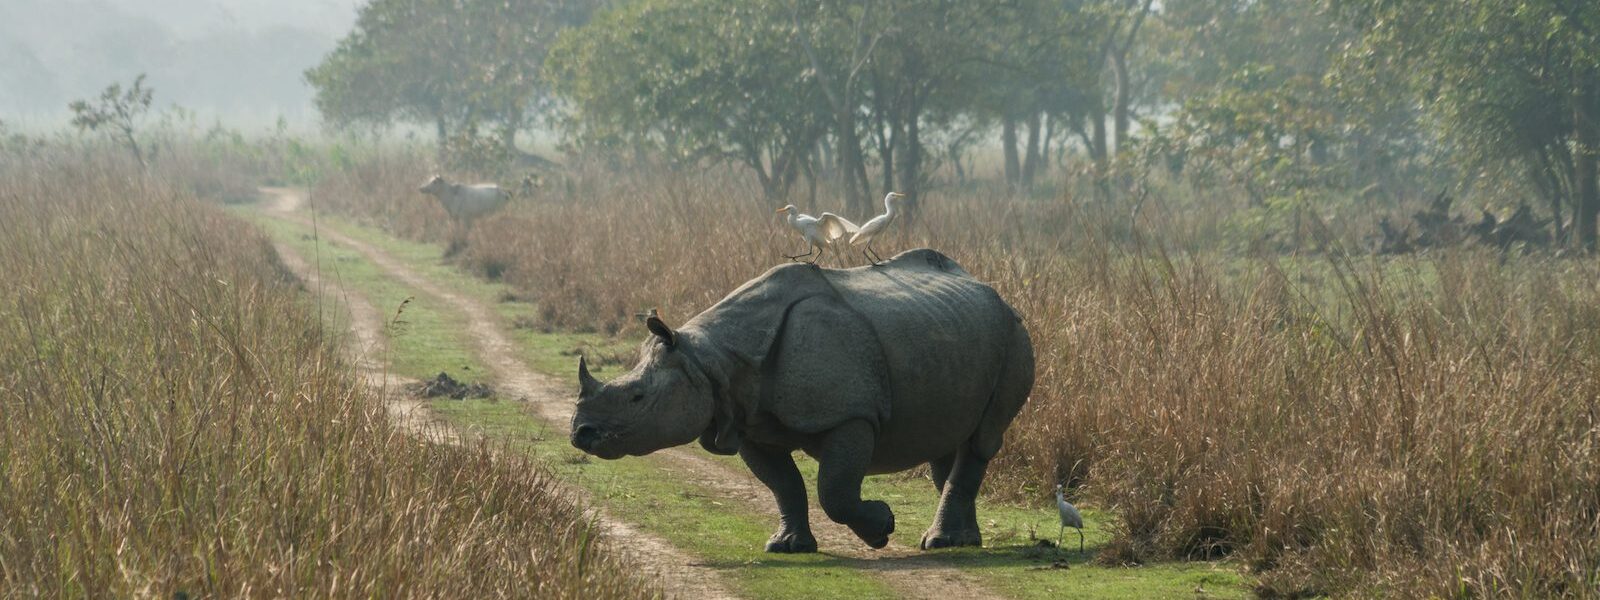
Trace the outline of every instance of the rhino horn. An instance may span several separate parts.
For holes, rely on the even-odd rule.
[[[587,397],[593,394],[598,388],[602,384],[592,376],[587,368],[585,358],[580,354],[579,371],[580,397]]]

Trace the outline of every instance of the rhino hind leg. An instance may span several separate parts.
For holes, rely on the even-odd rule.
[[[981,456],[967,448],[962,448],[956,455],[953,466],[942,489],[941,499],[933,524],[923,537],[920,545],[922,549],[930,549],[965,546],[981,546],[982,540],[976,513],[975,501],[989,462],[989,458]]]
[[[1004,433],[1025,403],[1034,383],[1034,360],[1031,343],[1025,330],[1019,328],[1001,374],[977,429],[969,440],[959,448],[939,490],[942,497],[933,524],[923,537],[921,544],[922,549],[981,545],[981,536],[976,515],[975,502],[990,460],[999,452],[1004,439]],[[940,481],[937,460],[934,464],[935,483]]]
[[[812,553],[817,551],[817,543],[809,527],[807,499],[804,482],[790,452],[746,443],[740,446],[739,455],[757,478],[772,491],[779,508],[780,518],[780,529],[766,542],[765,551],[775,553]]]
[[[830,519],[848,527],[869,546],[876,549],[885,547],[896,527],[892,510],[882,501],[860,499],[861,486],[873,454],[875,435],[870,425],[861,420],[853,420],[835,428],[823,436],[816,453],[819,467],[817,485],[820,504]]]

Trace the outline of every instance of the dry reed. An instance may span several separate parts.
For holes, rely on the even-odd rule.
[[[987,484],[990,495],[1041,500],[1058,479],[1119,514],[1115,539],[1101,560],[1124,564],[1164,558],[1234,557],[1261,574],[1258,592],[1265,596],[1384,593],[1401,596],[1596,596],[1600,578],[1600,296],[1594,285],[1600,270],[1590,261],[1460,251],[1419,258],[1347,259],[1337,250],[1305,257],[1239,255],[1206,238],[1232,202],[1151,202],[1134,223],[1122,208],[1094,209],[1068,199],[1041,201],[934,192],[916,218],[880,245],[884,250],[934,246],[995,286],[1026,315],[1039,357],[1038,384]],[[547,326],[640,336],[629,315],[657,306],[672,320],[684,320],[802,246],[747,184],[721,175],[658,172],[629,177],[579,170],[570,189],[529,199],[472,230],[461,264],[514,284],[533,300]],[[330,204],[416,236],[436,215],[414,195],[365,190],[346,182],[323,196]]]
[[[0,157],[0,279],[9,284],[0,297],[0,539],[0,597],[517,597],[572,598],[653,597],[659,592],[629,572],[580,509],[559,492],[550,476],[529,461],[476,448],[431,445],[406,435],[388,420],[381,400],[336,352],[338,343],[277,263],[264,238],[214,206],[197,200],[184,173],[204,169],[165,154],[148,176],[104,152],[42,147]]]

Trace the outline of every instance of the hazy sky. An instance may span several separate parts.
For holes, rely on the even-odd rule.
[[[92,95],[112,81],[126,81],[146,72],[162,107],[174,104],[226,119],[268,124],[280,114],[303,124],[315,117],[309,110],[310,93],[300,74],[319,60],[351,26],[361,0],[0,0],[0,120],[51,123],[62,115],[67,101]]]
[[[342,35],[353,23],[357,7],[362,3],[357,0],[105,0],[105,3],[127,12],[142,15],[168,25],[179,35],[190,36],[202,35],[218,28],[234,28],[257,31],[274,26],[303,27],[336,36]],[[45,4],[51,0],[7,0],[21,1],[22,5]]]

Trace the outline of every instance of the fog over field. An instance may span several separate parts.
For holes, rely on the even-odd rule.
[[[368,598],[1129,600],[1215,598],[1600,598],[1600,0],[0,0],[0,518],[0,598]]]
[[[47,126],[57,124],[69,101],[98,93],[110,81],[127,81],[141,73],[148,73],[150,85],[161,91],[158,102],[162,108],[177,104],[205,116],[259,125],[270,123],[282,116],[296,123],[312,121],[311,94],[301,73],[315,64],[351,26],[358,3],[354,0],[8,0],[0,4],[0,100],[0,118]]]

